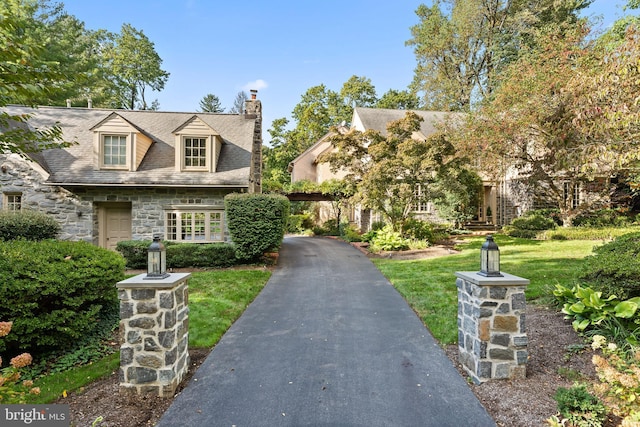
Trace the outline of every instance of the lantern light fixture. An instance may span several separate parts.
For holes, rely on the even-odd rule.
[[[487,235],[486,239],[481,248],[481,271],[477,274],[487,277],[504,277],[500,272],[500,255],[498,246],[494,240],[492,235]]]
[[[166,251],[165,247],[161,241],[161,235],[154,235],[153,240],[148,249],[148,269],[147,274],[143,279],[156,280],[161,280],[170,276],[166,271]]]

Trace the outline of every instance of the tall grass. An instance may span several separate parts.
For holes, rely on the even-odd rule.
[[[460,245],[461,253],[444,257],[409,261],[384,259],[373,259],[374,263],[393,284],[426,325],[437,340],[443,345],[457,342],[457,293],[455,271],[479,271],[479,251],[484,239],[478,237],[466,239],[464,244]],[[544,303],[556,284],[569,285],[573,283],[585,256],[591,254],[592,248],[602,242],[590,241],[541,241],[521,239],[499,235],[494,237],[500,248],[501,258],[501,270],[531,280],[526,292],[527,301]]]

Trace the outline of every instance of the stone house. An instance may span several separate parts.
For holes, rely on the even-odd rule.
[[[331,173],[328,164],[318,162],[318,157],[332,148],[330,140],[331,134],[327,134],[316,143],[291,162],[289,166],[292,182],[303,180],[319,183],[332,178],[340,179],[345,173]],[[374,130],[386,136],[388,123],[404,118],[407,111],[403,110],[355,107],[351,123],[351,127],[361,132],[369,130]],[[498,194],[499,185],[489,180],[483,180],[482,203],[478,210],[477,220],[491,224],[495,223],[496,217],[487,218],[486,212],[497,212],[501,200]],[[420,125],[420,130],[414,133],[413,138],[424,140],[437,130],[437,126],[458,113],[454,113],[414,110],[412,111],[423,119]],[[354,206],[349,213],[349,221],[365,232],[373,222],[381,220],[380,216],[368,209],[364,209],[359,206]],[[420,197],[420,188],[415,188],[419,202],[414,207],[414,213],[417,218],[433,221],[439,221],[436,209],[430,201]],[[330,211],[325,208],[320,208],[320,222],[330,218]]]
[[[254,90],[242,114],[198,113],[81,108],[8,106],[3,109],[11,115],[27,113],[33,116],[27,123],[33,128],[43,128],[58,123],[63,133],[63,140],[74,143],[70,147],[52,149],[22,157],[15,154],[0,154],[0,208],[7,210],[31,209],[44,212],[54,217],[62,226],[61,239],[87,241],[102,247],[113,249],[118,241],[150,239],[159,233],[167,240],[181,242],[216,242],[229,240],[225,219],[223,197],[230,192],[261,192],[262,108]]]

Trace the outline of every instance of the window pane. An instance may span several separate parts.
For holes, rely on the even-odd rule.
[[[215,241],[223,241],[222,222],[222,212],[210,212],[210,221],[209,225],[210,231],[210,240]]]
[[[207,155],[206,151],[206,138],[184,138],[184,163],[185,167],[206,167],[206,159]]]
[[[6,194],[5,197],[5,205],[7,210],[12,211],[20,211],[21,209],[21,198],[22,198],[21,194]]]
[[[194,213],[194,240],[202,241],[206,240],[206,234],[205,213],[203,212]]]
[[[103,165],[108,166],[114,165],[117,166],[126,166],[126,136],[116,135],[104,135],[102,141]]]
[[[166,240],[177,240],[177,215],[172,212],[168,212],[166,219]]]
[[[193,240],[193,222],[192,224],[193,217],[193,213],[181,213],[181,226],[182,232],[181,234],[182,240],[186,240],[188,241]]]

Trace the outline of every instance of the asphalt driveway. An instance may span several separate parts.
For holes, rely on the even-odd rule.
[[[496,426],[493,421],[428,331],[403,299],[366,256],[344,242],[326,238],[286,237],[282,247],[278,267],[261,293],[223,337],[157,425],[162,427],[189,426],[449,426]],[[455,278],[452,273],[451,286],[455,286]]]

